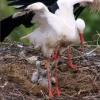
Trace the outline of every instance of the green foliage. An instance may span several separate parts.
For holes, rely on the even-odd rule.
[[[7,1],[5,0],[0,0],[0,20],[8,16],[9,16],[14,13],[14,8],[12,7],[7,6]]]
[[[93,41],[95,39],[96,41],[96,38],[94,38],[98,32],[99,34],[100,32],[100,11],[99,13],[95,12],[91,11],[93,12],[89,11],[89,9],[85,9],[83,13],[81,14],[81,18],[83,18],[85,20],[86,26],[85,32],[84,37],[85,35],[85,40],[89,41]]]

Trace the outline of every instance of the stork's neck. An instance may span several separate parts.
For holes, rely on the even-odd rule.
[[[60,16],[62,19],[62,21],[63,19],[65,23],[66,22],[67,27],[70,27],[70,31],[73,33],[69,34],[67,35],[69,36],[71,40],[75,40],[77,38],[77,34],[76,23],[73,11],[73,4],[71,4],[70,0],[68,3],[68,0],[63,0],[65,1],[61,2],[62,0],[61,1],[59,0],[59,2],[57,2],[59,7],[60,8],[56,11],[56,15]]]
[[[72,3],[72,0],[58,0],[57,4],[58,4],[59,8],[56,12],[56,14],[61,16],[66,19],[66,21],[69,20],[68,22],[76,19],[74,18],[74,14],[73,14],[73,3]],[[70,19],[70,20],[69,20]]]
[[[62,17],[62,20],[63,18],[66,22],[66,24],[70,25],[72,27],[75,22],[75,19],[73,11],[73,6],[69,5],[67,5],[64,3],[62,4],[58,4],[59,8],[56,12],[55,14],[61,17]]]
[[[78,3],[87,2],[93,2],[95,0],[58,0],[57,3],[59,8],[56,12],[59,16],[59,11],[61,14],[60,15],[64,16],[62,17],[67,16],[65,17],[69,16],[67,17],[72,18],[74,17],[73,10],[73,6]]]
[[[73,12],[73,7],[66,7],[64,8],[60,8],[59,12],[58,10],[58,15],[59,15],[66,19],[66,21],[70,19],[72,20],[70,21],[75,20]]]

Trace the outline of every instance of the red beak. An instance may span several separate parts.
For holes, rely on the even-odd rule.
[[[80,38],[80,42],[83,46],[84,40],[84,38],[83,33],[79,33]]]

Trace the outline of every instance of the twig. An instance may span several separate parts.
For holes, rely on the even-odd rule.
[[[82,98],[84,99],[86,99],[93,98],[91,99],[96,98],[100,98],[100,94],[93,96],[86,96]]]
[[[91,51],[85,54],[88,55],[89,55],[98,49],[98,47],[97,47]]]
[[[17,89],[16,89],[18,93],[22,96],[23,100],[25,100],[25,99],[22,93]]]
[[[98,47],[97,47],[91,51],[80,56],[74,57],[72,59],[82,58],[83,57],[88,56],[92,53],[98,49]],[[67,59],[65,60],[69,59],[63,56],[62,58]]]
[[[16,93],[10,92],[8,93],[11,95],[12,95],[20,97],[21,95]]]
[[[6,85],[7,87],[8,81],[7,81],[3,84],[5,85],[1,85],[0,88],[4,88]]]

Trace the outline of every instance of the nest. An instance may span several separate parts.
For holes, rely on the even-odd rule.
[[[25,57],[21,57],[20,54],[23,50],[24,52],[27,57],[36,56],[42,56],[40,53],[40,51],[36,51],[32,48],[34,47],[23,46],[23,48],[17,46],[17,44],[11,44],[3,43],[5,44],[0,44],[0,99],[12,100],[23,100],[21,99],[28,100],[33,100],[31,99],[38,100],[43,100],[47,97],[48,93],[48,89],[32,83],[31,81],[32,73],[36,70],[36,66],[33,64],[27,61]],[[62,93],[60,98],[56,96],[51,100],[67,100],[65,99],[72,100],[87,100],[92,98],[92,100],[96,100],[96,99],[100,98],[100,46],[98,45],[87,45],[86,44],[84,53],[80,51],[81,55],[79,55],[79,50],[74,46],[71,47],[74,54],[73,60],[77,65],[79,69],[77,72],[70,69],[68,67],[66,64],[67,60],[66,54],[66,50],[62,53],[60,61],[61,60],[63,63],[58,67],[59,69],[59,84]]]

